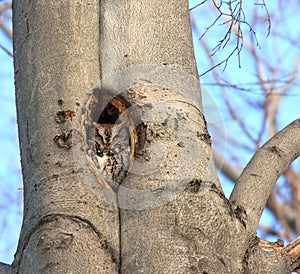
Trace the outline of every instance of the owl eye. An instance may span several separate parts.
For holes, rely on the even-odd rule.
[[[99,150],[97,150],[97,154],[99,157],[103,157],[104,156],[103,151]]]
[[[114,156],[114,154],[113,150],[108,150],[107,153],[108,156]]]

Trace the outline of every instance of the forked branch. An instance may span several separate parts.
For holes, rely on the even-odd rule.
[[[238,180],[230,197],[230,201],[237,212],[243,212],[243,221],[251,234],[255,234],[257,228],[261,217],[262,212],[273,187],[279,177],[287,168],[300,154],[300,119],[297,119],[275,135],[265,144],[260,148],[257,151],[243,171]]]

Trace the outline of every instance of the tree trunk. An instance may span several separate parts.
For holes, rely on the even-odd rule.
[[[194,56],[187,1],[172,0],[168,1],[146,0],[99,1],[95,0],[81,1],[39,1],[15,0],[13,8],[15,70],[19,133],[24,183],[24,218],[18,248],[13,265],[14,273],[288,273],[291,269],[284,256],[276,249],[267,250],[259,247],[255,234],[255,223],[252,219],[248,228],[246,205],[240,207],[238,202],[232,204],[225,198],[215,172],[210,140],[201,106],[200,88]],[[130,130],[130,155],[134,157],[132,166],[122,178],[119,186],[108,180],[97,168],[92,158],[86,155],[90,136],[88,130],[96,123],[101,123],[100,115],[107,105],[115,107],[117,103],[126,103],[126,110],[119,108],[118,117]],[[106,92],[110,91],[110,101],[105,101]]]
[[[119,255],[119,218],[116,203],[108,205],[94,195],[83,181],[80,168],[75,164],[72,149],[58,147],[52,139],[57,135],[70,133],[73,122],[57,123],[54,118],[58,110],[75,110],[83,95],[99,81],[100,70],[99,61],[99,1],[15,1],[13,8],[15,67],[15,74],[18,120],[24,183],[24,219],[18,248],[14,263],[15,273],[68,273],[72,272],[85,273],[88,268],[90,273],[113,273],[118,271]]]

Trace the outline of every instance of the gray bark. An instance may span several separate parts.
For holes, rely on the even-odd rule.
[[[24,219],[18,248],[13,266],[15,273],[68,273],[72,272],[85,273],[88,268],[90,273],[117,273],[119,257],[118,211],[116,206],[106,204],[92,193],[82,179],[80,168],[75,165],[72,149],[63,149],[55,144],[53,137],[64,132],[69,133],[73,126],[71,121],[61,124],[55,123],[55,114],[61,110],[76,110],[83,94],[99,81],[99,29],[98,25],[99,15],[99,1],[28,1],[14,1],[13,8],[15,76],[19,131],[24,183]]]
[[[5,274],[11,274],[12,272],[12,267],[10,265],[2,263],[0,263],[0,273]]]
[[[288,273],[291,269],[281,252],[272,249],[272,255],[258,246],[253,226],[248,227],[241,208],[232,206],[224,196],[214,168],[210,140],[202,112],[197,71],[194,57],[187,1],[130,0],[114,1],[76,1],[72,0],[56,1],[39,1],[17,0],[13,7],[15,75],[19,132],[24,183],[24,219],[18,248],[13,265],[14,273],[262,273]],[[83,119],[88,114],[81,111],[89,91],[98,84],[97,89],[107,89],[122,93],[131,104],[134,113],[139,112],[146,129],[144,144],[131,172],[115,192],[82,155],[82,138],[77,142]],[[55,121],[56,112],[70,110],[76,112],[76,120],[69,119],[63,123]],[[53,141],[53,137],[64,135],[65,144]],[[76,136],[71,141],[67,140],[71,133]]]
[[[253,230],[250,232],[254,234],[257,227],[263,210],[266,204],[271,191],[275,183],[279,177],[300,154],[300,143],[298,137],[300,133],[300,120],[298,119],[282,130],[270,139],[268,142],[258,149],[254,156],[245,168],[239,178],[230,198],[230,202],[234,204],[235,207],[243,208],[247,216],[246,222],[248,227]],[[260,192],[260,195],[255,195],[258,188]]]

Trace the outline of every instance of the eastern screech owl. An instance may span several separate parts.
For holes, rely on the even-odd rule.
[[[95,129],[95,139],[94,137],[95,153],[94,162],[104,177],[108,182],[112,182],[118,185],[120,184],[126,175],[130,167],[131,155],[131,141],[129,128],[125,122],[117,124],[96,124]]]

